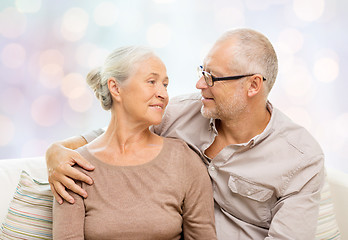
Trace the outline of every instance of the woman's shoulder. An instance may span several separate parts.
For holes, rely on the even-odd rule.
[[[75,149],[82,157],[93,165],[97,165],[98,163],[98,161],[96,161],[94,156],[89,152],[88,147],[87,149],[88,144],[86,145],[85,145],[76,149]],[[77,164],[76,163],[73,167],[86,174],[89,174],[94,172],[92,171],[88,171],[81,167]]]
[[[202,160],[198,154],[192,149],[189,146],[186,142],[180,139],[166,137],[165,140],[166,148],[168,152],[170,155],[175,157],[177,162],[180,160],[187,166],[191,166],[196,167],[197,165],[201,165],[204,166],[204,164]]]
[[[164,143],[166,146],[168,148],[172,150],[182,151],[185,152],[189,152],[193,151],[187,144],[186,142],[180,139],[176,138],[167,137],[163,137],[164,139]]]

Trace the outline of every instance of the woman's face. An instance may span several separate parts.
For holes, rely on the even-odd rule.
[[[164,63],[157,57],[153,56],[139,63],[135,64],[133,72],[123,85],[120,88],[121,105],[127,114],[127,119],[136,123],[143,123],[147,125],[155,125],[160,123],[166,107],[168,103],[167,84],[168,86],[169,81]]]

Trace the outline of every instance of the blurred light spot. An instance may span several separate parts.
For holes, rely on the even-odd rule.
[[[9,87],[4,89],[0,96],[0,109],[4,112],[9,113],[7,114],[21,113],[19,112],[24,105],[25,102],[26,104],[25,98],[22,92],[19,88]]]
[[[296,59],[291,71],[291,72],[284,76],[283,82],[285,91],[289,96],[300,97],[310,94],[312,79],[312,78],[308,69],[305,65],[303,61],[300,59]]]
[[[284,110],[285,114],[289,116],[294,122],[304,127],[308,130],[311,130],[313,126],[312,125],[312,120],[308,112],[305,108],[297,107],[294,107],[290,108],[286,108],[288,109]]]
[[[15,126],[13,122],[8,118],[6,116],[0,115],[0,146],[4,146],[10,143],[12,140],[14,136],[15,130]]]
[[[300,32],[296,29],[284,29],[279,35],[278,41],[281,43],[286,44],[291,50],[293,54],[300,50],[303,46],[303,37],[301,32]]]
[[[6,45],[3,49],[1,55],[2,64],[9,68],[19,68],[24,62],[26,57],[26,53],[25,49],[21,45],[13,43]]]
[[[38,125],[47,127],[53,125],[58,122],[61,117],[61,108],[60,101],[54,97],[47,95],[43,95],[39,97],[32,103],[31,108],[31,115],[33,119]]]
[[[93,96],[91,92],[89,91],[84,91],[82,94],[75,98],[70,98],[69,100],[69,104],[72,109],[77,112],[84,112],[88,110],[92,107],[93,100]]]
[[[231,25],[236,26],[241,26],[245,25],[245,16],[243,10],[239,8],[225,7],[223,8],[222,8],[215,14],[217,22],[217,24],[224,26],[225,26],[226,29],[231,28]]]
[[[76,33],[83,32],[85,31],[88,25],[88,15],[83,9],[79,8],[71,8],[64,14],[63,18],[62,27],[66,29],[67,31]]]
[[[305,21],[310,21],[308,22],[314,21],[318,19],[322,16],[325,6],[325,1],[323,0],[294,0],[293,3],[293,7],[294,11],[298,18]]]
[[[64,14],[62,23],[61,28],[61,32],[64,38],[69,41],[76,41],[81,39],[85,34],[86,29],[88,25],[88,15],[83,9],[79,8],[71,8]]]
[[[25,0],[16,0],[15,2],[17,10],[21,12],[34,13],[39,11],[41,7],[41,0],[29,0],[31,1]]]
[[[104,26],[109,26],[114,24],[117,20],[118,14],[118,10],[114,3],[110,2],[103,2],[97,6],[94,11],[94,19],[97,25]]]
[[[36,139],[31,139],[23,145],[21,153],[21,157],[32,157],[43,156],[45,153],[50,143],[44,140]]]
[[[331,58],[321,58],[317,60],[316,61],[314,67],[314,74],[317,79],[322,82],[331,82],[335,80],[338,76],[339,72],[339,66],[338,62]]]
[[[50,88],[54,88],[59,86],[64,75],[63,70],[61,66],[57,64],[45,64],[41,69],[39,79],[40,81],[45,87]]]
[[[71,73],[67,75],[62,79],[61,88],[62,91],[65,96],[70,99],[74,99],[78,98],[83,95],[86,91],[86,88],[87,84],[81,74],[75,73]]]
[[[64,62],[64,57],[62,53],[58,50],[54,49],[50,49],[41,53],[39,57],[39,65],[42,67],[47,64],[55,64],[63,66]]]
[[[13,39],[18,37],[22,35],[25,32],[26,28],[27,20],[25,15],[21,13],[16,9],[12,7],[8,8],[7,8],[0,13],[0,34],[1,34],[5,37]]]
[[[152,47],[159,48],[165,47],[170,42],[171,38],[171,29],[165,24],[162,23],[158,23],[151,26],[150,27],[147,32],[147,40]]]

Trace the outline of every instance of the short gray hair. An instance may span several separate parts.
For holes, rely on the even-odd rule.
[[[277,56],[273,47],[269,40],[262,34],[254,30],[250,29],[243,28],[241,29],[229,30],[224,33],[217,41],[217,43],[227,40],[236,40],[236,46],[234,49],[234,61],[230,63],[233,70],[239,70],[246,71],[240,74],[259,73],[263,75],[266,79],[265,83],[266,87],[266,94],[267,96],[274,84],[277,76],[278,70],[278,63]]]
[[[115,49],[112,53],[107,56],[104,62],[103,66],[94,69],[88,73],[86,81],[95,93],[96,97],[100,100],[103,109],[107,110],[111,109],[113,101],[108,87],[108,79],[112,77],[115,78],[118,83],[123,84],[129,77],[133,70],[134,64],[140,62],[149,58],[155,55],[153,51],[149,48],[142,46],[128,46]]]

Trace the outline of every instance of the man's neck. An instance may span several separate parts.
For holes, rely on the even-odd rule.
[[[262,133],[267,126],[268,122],[270,121],[271,115],[266,107],[261,107],[263,108],[249,110],[247,111],[237,119],[224,119],[216,121],[216,126],[218,134],[213,143],[205,152],[208,157],[213,158],[225,147],[232,144],[238,144],[245,143],[249,142],[252,138]]]
[[[219,134],[223,137],[228,144],[239,144],[248,142],[249,140],[263,132],[267,125],[270,119],[271,115],[267,108],[260,108],[259,110],[255,109],[247,111],[238,119],[219,120],[217,126],[217,130]]]

